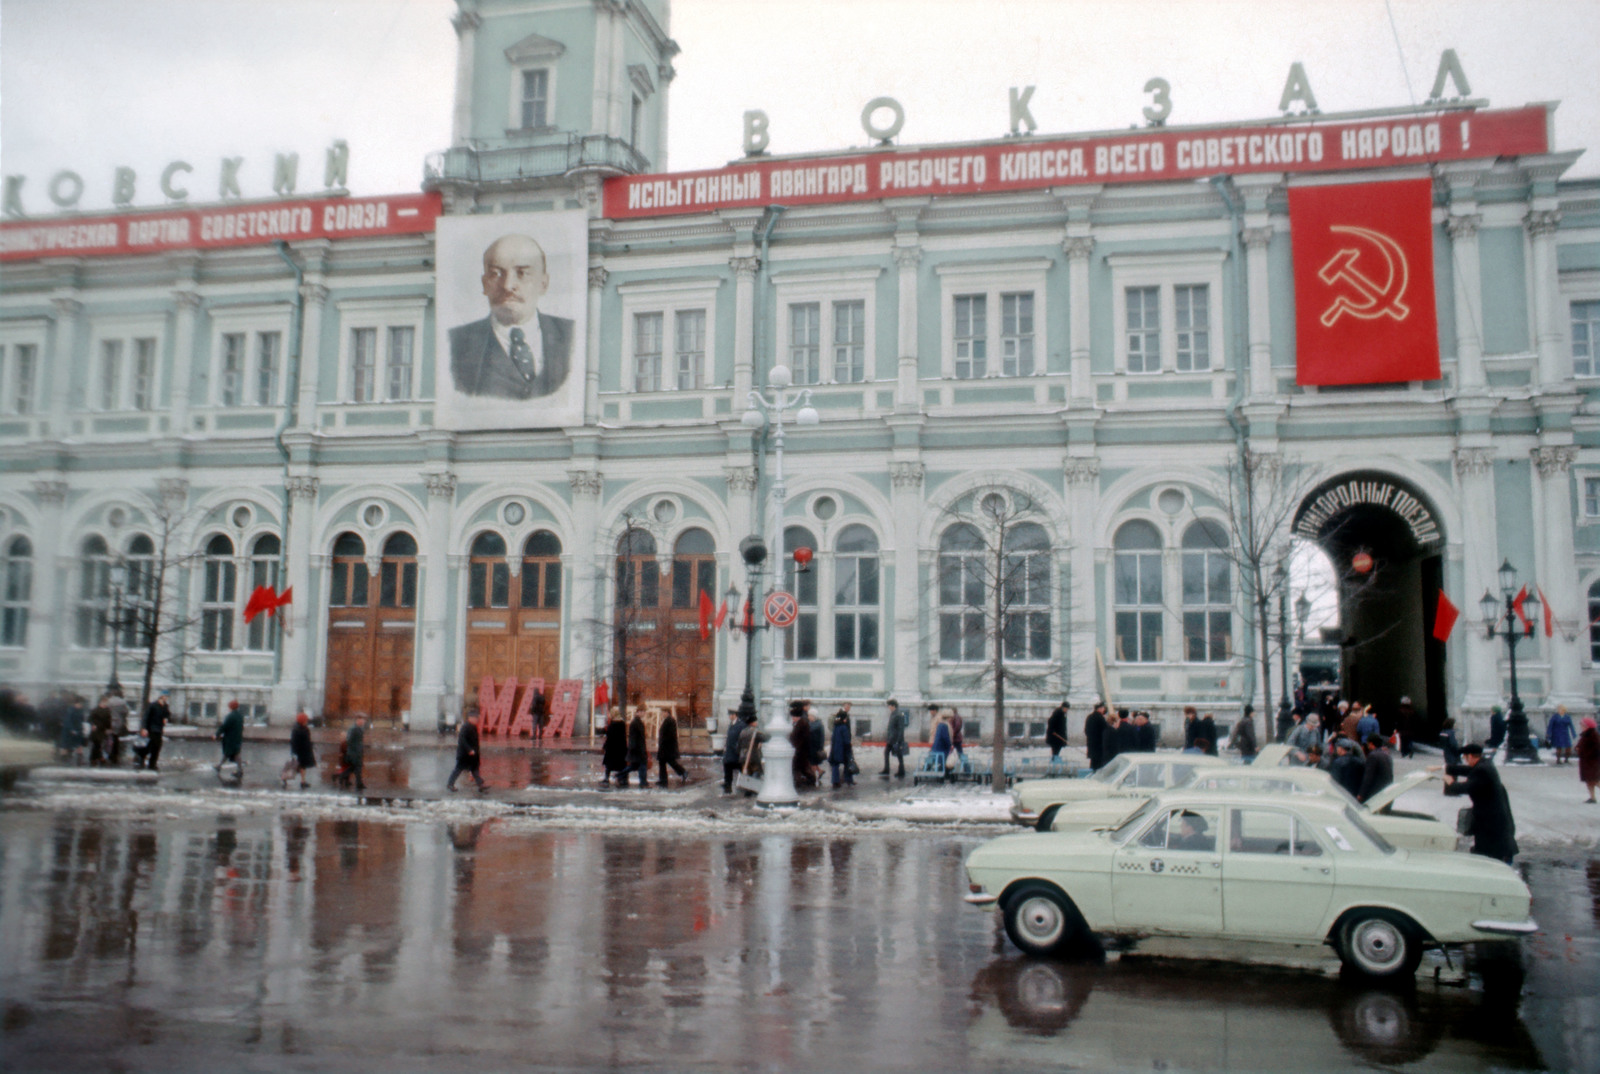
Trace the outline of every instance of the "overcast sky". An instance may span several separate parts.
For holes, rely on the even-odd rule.
[[[1600,40],[1600,3],[1595,0],[1391,0],[1393,29],[1383,0],[1256,0],[1229,3],[1183,0],[674,0],[670,32],[683,48],[670,91],[670,167],[679,170],[717,166],[740,155],[742,111],[758,107],[770,114],[773,153],[842,149],[866,144],[859,112],[874,95],[894,95],[905,107],[904,145],[992,137],[1007,132],[1007,87],[1036,85],[1031,109],[1043,135],[1123,127],[1139,121],[1145,80],[1159,75],[1172,83],[1172,125],[1272,117],[1292,61],[1302,60],[1323,113],[1404,104],[1427,97],[1443,48],[1456,48],[1474,94],[1501,108],[1558,99],[1555,148],[1589,150],[1568,176],[1600,174],[1600,110],[1595,47]],[[214,201],[221,156],[245,156],[239,179],[245,197],[270,197],[274,152],[299,152],[302,192],[320,188],[322,152],[334,137],[351,144],[350,187],[359,194],[413,191],[420,185],[423,156],[448,144],[455,50],[447,0],[0,0],[0,162],[5,173],[25,175],[24,203],[33,214],[46,213],[45,183],[56,170],[72,169],[86,180],[83,209],[110,206],[112,168],[125,164],[137,172],[136,205],[160,204],[156,178],[168,160],[188,160],[191,202]]]

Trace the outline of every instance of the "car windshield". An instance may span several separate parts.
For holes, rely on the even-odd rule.
[[[1371,827],[1355,808],[1347,806],[1344,811],[1344,815],[1351,825],[1379,850],[1385,854],[1393,854],[1395,849],[1384,837]]]
[[[1108,833],[1109,837],[1113,843],[1120,845],[1126,843],[1133,833],[1138,830],[1153,811],[1157,808],[1155,799],[1149,799],[1142,806],[1127,817],[1115,828]]]
[[[1131,762],[1125,757],[1118,757],[1095,774],[1091,779],[1103,783],[1112,783],[1124,773]]]

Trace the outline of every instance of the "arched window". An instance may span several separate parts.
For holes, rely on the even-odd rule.
[[[205,546],[203,565],[203,583],[201,607],[200,649],[208,651],[228,651],[234,649],[233,633],[237,584],[233,542],[224,535],[219,534],[212,537]]]
[[[695,527],[680,534],[675,543],[672,576],[672,607],[679,610],[697,608],[701,589],[714,598],[716,590],[714,543],[708,532]]]
[[[475,538],[470,549],[468,607],[477,609],[510,607],[510,584],[506,542],[498,533],[484,531]]]
[[[105,540],[98,536],[91,536],[83,542],[80,552],[81,563],[77,609],[76,637],[78,646],[89,648],[105,648],[110,640],[107,633],[110,608],[110,570],[112,558]]]
[[[1139,519],[1125,523],[1117,532],[1114,541],[1114,624],[1117,660],[1128,662],[1155,662],[1162,660],[1163,600],[1161,567],[1162,545],[1160,534],[1151,523]]]
[[[1038,523],[1025,522],[1012,525],[1005,531],[1002,588],[1002,600],[1005,618],[1003,633],[1006,660],[1049,660],[1051,652],[1051,571],[1049,535]]]
[[[123,559],[126,569],[126,582],[122,600],[122,647],[132,647],[141,643],[140,624],[147,624],[150,630],[157,627],[150,619],[154,614],[156,590],[159,580],[154,543],[148,535],[136,534],[128,541]]]
[[[1600,664],[1600,580],[1598,580],[1588,589],[1588,608],[1589,634],[1591,650],[1591,663]]]
[[[946,529],[939,540],[938,577],[940,640],[940,660],[951,662],[982,661],[986,655],[985,608],[986,604],[985,543],[978,529],[969,523],[957,523]]]
[[[366,607],[369,602],[368,570],[365,560],[365,546],[361,537],[354,533],[345,532],[336,539],[333,546],[329,603],[331,607]]]
[[[834,569],[834,654],[836,659],[855,660],[875,660],[880,658],[880,598],[878,544],[876,536],[866,526],[849,525],[840,533],[835,546]]]
[[[1221,525],[1214,521],[1200,520],[1188,527],[1182,539],[1182,581],[1184,660],[1196,662],[1223,662],[1231,657],[1232,573],[1227,533]]]
[[[659,565],[656,559],[656,542],[650,532],[631,526],[618,538],[618,559],[616,577],[618,605],[622,606],[655,609],[659,604]]]
[[[277,592],[280,584],[281,543],[279,537],[273,534],[264,534],[256,538],[251,548],[250,575],[245,600],[259,587],[266,586]],[[246,649],[256,651],[269,651],[275,647],[281,615],[286,614],[285,608],[271,615],[259,614],[247,625]]]
[[[414,538],[404,532],[396,532],[386,539],[383,547],[380,571],[380,606],[392,608],[414,608],[416,603],[417,573],[417,546]]]
[[[794,549],[804,547],[816,550],[819,545],[811,531],[801,526],[789,526],[784,531],[783,569],[785,587],[796,599],[799,609],[797,621],[787,632],[787,658],[795,660],[816,660],[818,655],[818,577],[814,561],[808,570],[800,571],[793,558]],[[752,614],[758,617],[763,613],[756,608]]]
[[[33,552],[30,541],[24,536],[12,537],[6,544],[0,559],[0,646],[25,646],[31,595]]]
[[[521,580],[521,608],[526,609],[541,608],[554,611],[560,609],[562,590],[561,542],[556,535],[548,531],[540,530],[529,535],[524,544]]]

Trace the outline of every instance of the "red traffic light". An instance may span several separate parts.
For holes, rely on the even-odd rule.
[[[809,570],[809,565],[813,558],[814,553],[812,548],[806,547],[799,547],[793,551],[792,556],[798,567],[799,571],[804,572]]]

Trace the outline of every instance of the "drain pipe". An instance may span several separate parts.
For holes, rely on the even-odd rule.
[[[292,500],[288,483],[291,458],[283,435],[295,422],[302,349],[304,298],[304,272],[291,255],[286,241],[277,239],[273,244],[275,251],[293,273],[295,285],[291,306],[291,320],[288,338],[288,360],[285,382],[285,396],[283,417],[274,434],[274,440],[283,462],[285,480],[282,484],[283,505],[282,510],[283,525],[280,540],[280,582],[287,578],[287,558]],[[281,673],[282,655],[281,612],[280,617],[280,641],[273,648],[274,663],[273,680],[276,685]]]

